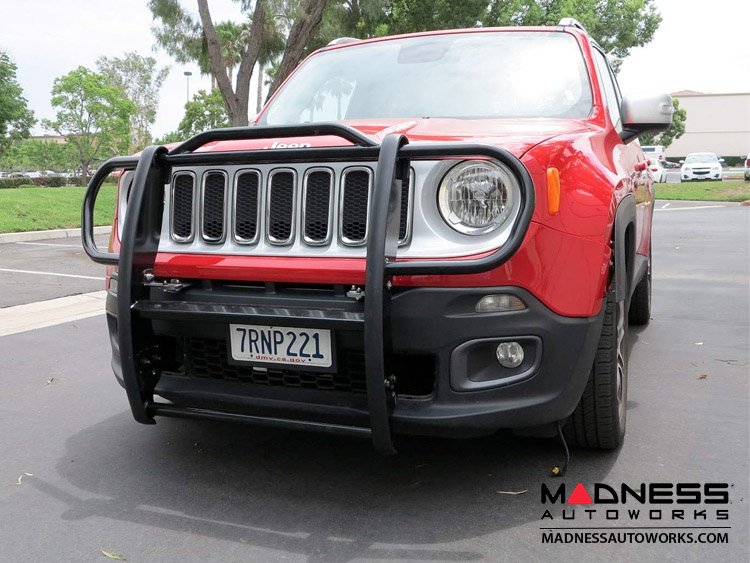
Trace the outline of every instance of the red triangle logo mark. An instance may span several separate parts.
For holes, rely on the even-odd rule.
[[[591,498],[581,483],[579,483],[575,488],[569,498],[567,502],[569,504],[592,504]]]

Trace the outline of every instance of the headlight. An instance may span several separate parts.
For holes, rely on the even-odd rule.
[[[462,162],[456,165],[444,176],[438,191],[438,201],[440,213],[448,225],[458,232],[471,235],[489,234],[507,221],[517,200],[520,200],[520,186],[514,174],[503,165],[497,162],[472,160]]]

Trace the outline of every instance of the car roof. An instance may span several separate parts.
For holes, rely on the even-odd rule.
[[[508,26],[504,27],[488,27],[466,28],[437,30],[416,32],[405,34],[390,35],[340,43],[338,44],[325,46],[317,50],[314,54],[331,50],[340,49],[398,39],[442,35],[447,35],[467,33],[508,32],[562,32],[569,33],[584,38],[589,38],[588,34],[584,31],[572,26]]]

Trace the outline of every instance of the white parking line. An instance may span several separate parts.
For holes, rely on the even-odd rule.
[[[0,268],[0,272],[18,273],[25,274],[39,275],[50,276],[67,277],[72,278],[94,280],[100,281],[104,281],[106,279],[103,277],[98,277],[68,274],[48,272],[32,271],[26,270],[8,269]]]
[[[103,314],[105,310],[106,291],[98,291],[91,293],[76,295],[44,301],[4,308],[0,308],[0,336],[4,336],[56,325]]]
[[[666,209],[663,207],[659,209],[655,209],[655,211],[664,211],[687,210],[705,209],[718,208],[725,208],[731,206],[723,205],[708,205],[704,206],[697,206],[681,207],[677,207]]]
[[[82,246],[80,245],[55,244],[51,243],[47,243],[25,242],[19,242],[15,244],[25,245],[42,246],[56,247],[75,248],[82,248]]]
[[[665,209],[670,206],[670,203],[665,203],[667,204],[663,205],[661,209]]]

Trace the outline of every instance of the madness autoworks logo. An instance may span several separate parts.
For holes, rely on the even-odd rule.
[[[617,486],[601,483],[595,483],[587,488],[580,482],[569,492],[563,483],[553,490],[544,482],[541,486],[541,504],[552,505],[544,510],[540,520],[593,520],[598,517],[606,520],[655,521],[671,521],[675,523],[686,521],[729,520],[729,511],[726,505],[730,504],[729,493],[731,485],[727,483],[674,483],[663,482],[633,485],[624,483]]]

